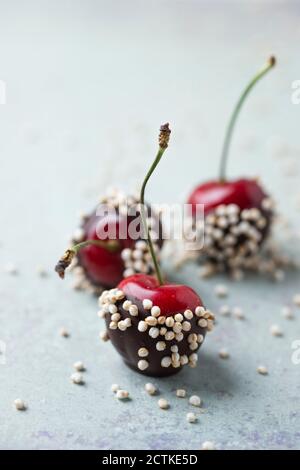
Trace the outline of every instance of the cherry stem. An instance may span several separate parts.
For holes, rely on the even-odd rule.
[[[90,245],[100,246],[110,252],[116,252],[120,247],[118,240],[106,240],[108,241],[102,240],[86,240],[75,245],[71,248],[75,253],[76,254],[83,248]]]
[[[220,181],[227,181],[225,176],[229,149],[232,137],[233,132],[236,122],[238,116],[242,106],[246,98],[254,86],[276,63],[276,59],[272,55],[269,59],[265,66],[254,76],[245,89],[239,99],[234,109],[229,122],[226,132],[222,150],[220,170]]]
[[[159,265],[154,249],[152,240],[147,222],[145,211],[145,203],[144,199],[145,189],[148,182],[150,178],[161,159],[165,151],[168,146],[169,138],[171,132],[169,128],[169,124],[168,123],[160,127],[159,142],[159,149],[155,159],[146,175],[142,185],[140,195],[141,211],[141,215],[144,231],[146,235],[149,248],[153,262],[156,274],[157,279],[160,285],[163,285],[163,280]]]
[[[64,254],[59,260],[55,267],[55,270],[62,279],[63,279],[65,275],[65,271],[70,265],[74,258],[81,249],[89,245],[93,245],[104,248],[108,251],[112,252],[116,252],[120,247],[120,243],[116,240],[106,240],[108,241],[100,240],[86,240],[75,245],[68,249]]]

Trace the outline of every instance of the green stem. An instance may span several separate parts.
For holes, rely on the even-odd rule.
[[[220,170],[220,180],[225,182],[226,178],[226,169],[229,149],[232,137],[233,132],[236,122],[238,116],[242,106],[246,98],[256,83],[275,65],[276,61],[274,57],[271,57],[265,66],[254,76],[245,89],[239,99],[234,109],[229,122],[226,132],[222,150]]]
[[[120,247],[120,243],[116,240],[109,240],[105,241],[101,240],[88,240],[81,242],[73,246],[72,246],[71,250],[75,252],[75,254],[77,254],[79,250],[87,246],[92,245],[99,246],[105,248],[107,251],[112,252],[116,252]]]
[[[163,281],[160,269],[154,249],[149,229],[147,223],[145,211],[145,205],[144,198],[145,190],[147,183],[151,176],[161,159],[166,148],[159,147],[158,153],[147,174],[143,182],[141,189],[140,195],[141,211],[141,215],[144,231],[147,236],[147,241],[152,258],[157,278],[160,285],[162,285]]]

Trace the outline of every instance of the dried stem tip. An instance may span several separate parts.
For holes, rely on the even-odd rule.
[[[161,125],[160,129],[159,140],[159,144],[160,148],[165,149],[168,147],[169,139],[171,131],[169,128],[169,123],[165,123],[167,124]]]
[[[56,265],[55,268],[55,270],[62,279],[64,279],[65,274],[65,270],[69,267],[72,261],[76,254],[76,253],[74,250],[70,249],[68,249],[60,259]]]
[[[269,63],[272,67],[273,66],[276,64],[276,60],[275,56],[271,56],[269,59]]]

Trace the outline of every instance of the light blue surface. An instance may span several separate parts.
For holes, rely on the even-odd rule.
[[[199,449],[203,441],[212,440],[219,449],[300,448],[300,367],[291,363],[292,341],[300,338],[300,311],[295,308],[296,320],[289,321],[281,317],[280,310],[300,290],[299,273],[289,273],[284,282],[275,284],[259,277],[232,284],[224,278],[200,281],[196,265],[189,265],[180,273],[174,273],[171,265],[165,265],[171,278],[194,287],[214,312],[224,303],[244,307],[246,321],[221,317],[214,332],[208,336],[201,350],[199,368],[183,370],[177,377],[153,381],[172,405],[169,411],[161,411],[157,405],[157,398],[149,397],[143,390],[145,379],[124,367],[110,344],[101,343],[97,335],[103,324],[98,318],[95,298],[70,290],[71,275],[62,283],[51,270],[77,222],[79,209],[90,210],[107,184],[120,184],[127,189],[135,186],[154,157],[158,125],[168,120],[173,131],[170,147],[148,189],[147,198],[155,202],[178,202],[199,181],[215,176],[225,124],[239,92],[253,72],[272,52],[278,56],[279,65],[257,88],[243,111],[234,140],[229,167],[230,175],[260,174],[298,238],[291,240],[284,231],[283,249],[288,252],[299,250],[299,179],[300,157],[299,125],[300,105],[291,105],[291,82],[300,78],[299,55],[299,7],[296,3],[163,1],[156,2],[50,1],[5,2],[0,0],[0,78],[7,84],[7,104],[0,106],[1,211],[0,258],[0,340],[7,344],[6,365],[0,365],[0,447],[34,449]],[[194,425],[186,423],[185,416],[191,409],[185,400],[176,399],[173,391],[178,387],[186,387],[189,394],[200,394],[205,411]],[[86,363],[85,386],[71,385],[72,364],[79,359]],[[112,383],[118,383],[130,392],[132,400],[126,403],[118,402],[109,390]],[[218,282],[229,284],[230,297],[224,302],[216,298],[213,289]],[[11,404],[17,396],[29,403],[27,412],[16,412]],[[285,333],[282,338],[273,338],[268,331],[273,323],[278,323]],[[14,262],[20,272],[16,277],[4,271],[7,262]],[[231,358],[224,362],[217,356],[221,347],[228,347]],[[49,270],[48,278],[40,278],[35,271],[39,264]],[[266,378],[257,374],[256,367],[264,363],[270,371]],[[64,325],[72,334],[66,340],[57,333]]]

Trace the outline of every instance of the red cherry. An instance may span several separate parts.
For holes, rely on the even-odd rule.
[[[155,254],[163,244],[162,233],[162,224],[159,216],[149,209],[144,198],[146,185],[150,177],[160,160],[168,145],[170,133],[169,124],[160,127],[159,140],[159,148],[155,159],[143,182],[139,196],[127,196],[122,192],[114,190],[101,198],[100,205],[89,217],[85,217],[80,233],[72,241],[72,246],[62,255],[55,267],[55,271],[64,279],[65,271],[75,258],[78,278],[76,288],[85,288],[95,293],[103,288],[112,288],[123,278],[138,272],[150,274],[155,271],[161,282],[161,277],[157,258]],[[148,244],[143,239],[145,230],[147,234]],[[155,241],[151,242],[155,232]]]
[[[104,291],[100,299],[100,308],[103,309],[108,335],[112,343],[127,365],[142,374],[153,376],[167,376],[177,373],[185,365],[196,366],[198,356],[197,352],[203,342],[207,332],[211,330],[214,316],[203,307],[202,301],[193,289],[184,285],[165,284],[161,285],[154,276],[137,274],[124,279],[116,288],[109,291]],[[152,306],[159,307],[160,311],[154,318],[154,312],[144,304],[146,300],[152,301]],[[181,318],[176,318],[176,314],[180,314]],[[109,311],[116,312],[116,317]]]
[[[152,300],[153,305],[160,306],[161,314],[167,316],[171,316],[177,313],[182,313],[188,309],[194,311],[197,306],[203,306],[202,300],[200,298],[193,289],[185,285],[166,284],[160,285],[155,277],[149,275],[137,274],[124,279],[117,287],[124,292],[127,298],[133,301],[133,303],[141,302],[145,299]]]
[[[133,248],[135,241],[128,236],[127,218],[119,214],[113,215],[111,214],[101,218],[94,213],[86,222],[83,228],[85,233],[85,240],[98,240],[97,230],[102,229],[108,231],[109,227],[113,228],[116,227],[116,233],[120,246],[118,250],[114,252],[109,251],[103,247],[90,245],[80,250],[78,254],[79,263],[85,270],[86,274],[93,284],[108,287],[112,287],[118,283],[122,279],[125,268],[121,253],[124,248]],[[118,235],[123,232],[127,234],[127,238],[120,240]]]
[[[212,329],[214,316],[203,307],[202,301],[193,289],[184,285],[164,284],[153,245],[150,231],[148,230],[148,244],[155,269],[156,277],[145,274],[135,274],[121,281],[116,289],[105,290],[99,298],[100,316],[105,318],[107,329],[106,338],[109,338],[127,365],[141,373],[154,376],[166,376],[176,373],[186,364],[195,367],[198,357],[196,352],[202,343],[207,332]],[[144,204],[145,187],[168,145],[170,133],[168,124],[160,127],[159,142],[159,149],[155,159],[142,184],[140,200]],[[145,213],[142,209],[141,214],[143,225],[148,228]]]
[[[113,251],[109,251],[103,246],[89,245],[84,247],[79,250],[77,256],[79,265],[83,268],[86,276],[93,285],[107,288],[111,288],[118,284],[124,276],[127,267],[134,272],[140,271],[133,266],[134,260],[128,261],[126,266],[122,256],[122,251],[125,249],[135,250],[135,245],[140,239],[131,238],[129,227],[132,222],[137,231],[139,226],[135,219],[140,215],[128,216],[114,211],[110,211],[98,216],[95,211],[86,221],[83,226],[84,235],[83,242],[87,240],[101,240],[105,241],[105,237],[108,232],[114,235],[111,239],[117,240],[120,247]],[[152,227],[155,232],[159,233],[160,237],[156,242],[159,248],[162,246],[163,242],[161,235],[162,229],[159,218],[154,215],[154,226]],[[141,250],[144,254],[141,260],[144,264],[146,271],[141,271],[149,273],[153,272],[153,267],[151,261],[147,260],[144,256],[149,251]]]
[[[203,204],[205,216],[220,205],[236,204],[241,210],[255,208],[262,210],[262,201],[269,196],[267,195],[257,181],[253,179],[242,178],[234,181],[211,181],[200,185],[195,188],[188,199],[188,204],[192,204],[192,208],[193,214],[195,214],[196,208],[196,204]]]
[[[193,228],[199,229],[199,233],[204,234],[204,241],[203,254],[208,260],[219,268],[237,269],[243,267],[251,267],[251,262],[255,263],[255,258],[260,247],[269,232],[272,216],[271,204],[267,195],[256,180],[244,178],[232,181],[228,180],[226,176],[227,164],[230,146],[237,119],[246,98],[254,86],[276,64],[276,60],[272,55],[262,69],[252,78],[243,91],[232,112],[225,134],[221,155],[219,179],[202,184],[195,188],[188,199],[193,217]],[[205,225],[202,220],[197,225],[197,220],[200,216],[197,205],[204,205]]]
[[[195,188],[187,202],[192,205],[191,212],[197,225],[197,205],[204,205],[205,224],[204,229],[204,245],[202,251],[202,255],[219,270],[228,269],[233,271],[240,268],[252,269],[256,262],[256,258],[261,246],[269,233],[273,215],[270,198],[256,180],[243,178],[233,181],[212,181],[202,184]],[[198,228],[203,229],[202,220]]]

